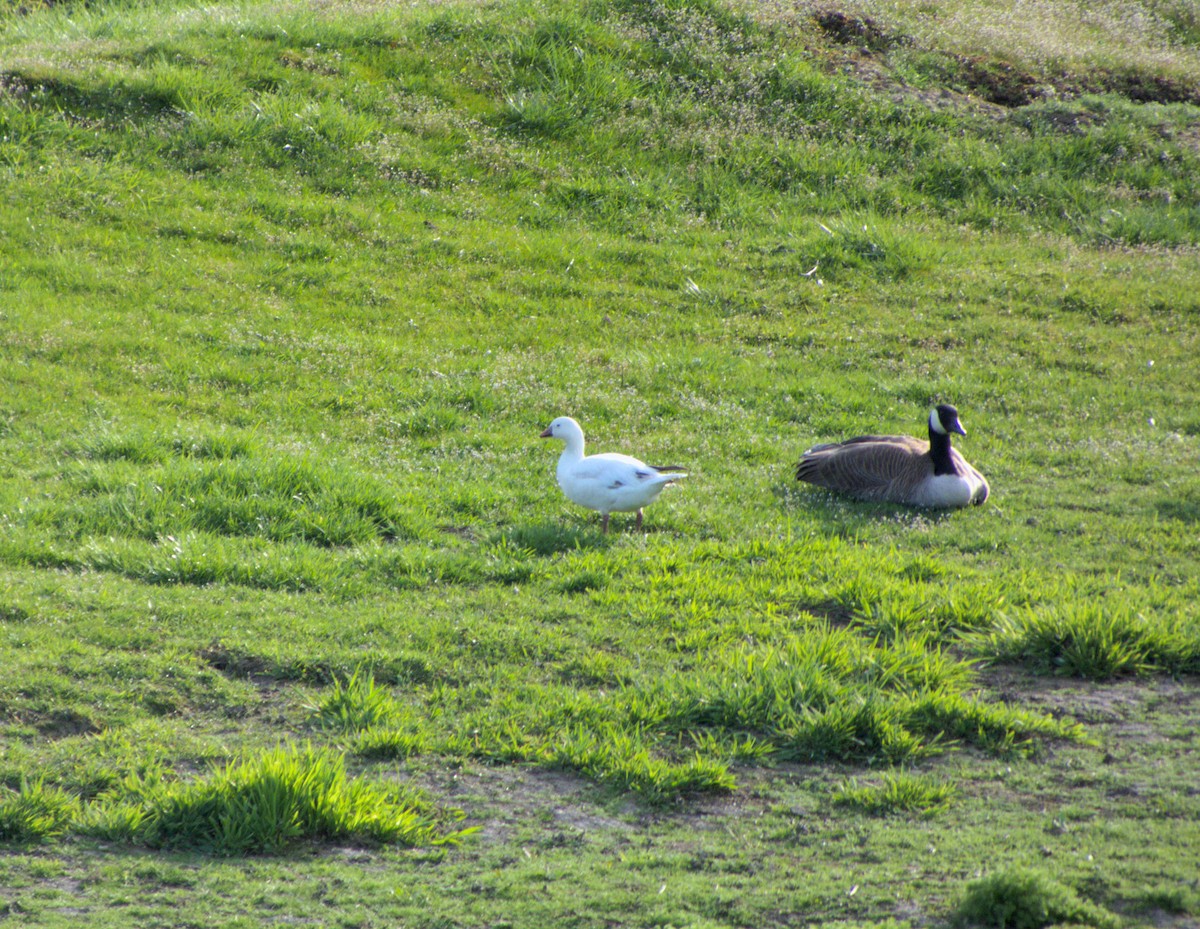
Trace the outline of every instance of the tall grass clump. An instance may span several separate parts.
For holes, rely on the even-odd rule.
[[[23,781],[17,791],[0,788],[0,842],[11,843],[28,843],[57,837],[67,832],[79,812],[80,806],[77,798],[57,788],[46,786],[41,780]]]
[[[964,641],[975,654],[992,661],[1023,664],[1037,671],[1097,680],[1156,672],[1179,674],[1200,672],[1200,624],[1183,619],[1149,621],[1129,605],[1098,602],[1078,602],[1035,608],[1002,617],[991,629],[968,636]]]
[[[956,792],[954,786],[928,777],[902,771],[892,774],[884,774],[881,784],[859,786],[857,779],[852,778],[835,789],[834,803],[874,815],[909,814],[931,815],[944,809],[949,805]]]
[[[1001,754],[1028,746],[1034,738],[1077,738],[1079,727],[1039,715],[983,702],[965,693],[972,679],[971,667],[942,653],[938,648],[919,640],[868,643],[847,630],[820,628],[778,646],[729,648],[707,668],[624,689],[617,697],[633,721],[676,733],[708,730],[747,734],[771,746],[776,757],[798,760],[882,764],[907,764],[961,742]]]
[[[341,755],[309,747],[302,750],[282,748],[237,759],[194,784],[160,786],[145,790],[139,815],[130,818],[133,839],[151,847],[191,849],[222,856],[274,853],[301,841],[352,841],[420,846],[459,841],[466,831],[444,831],[428,807],[380,785],[347,776]],[[114,805],[119,809],[131,805],[117,794]],[[136,791],[129,791],[135,808],[139,807]]]
[[[996,755],[1027,754],[1037,749],[1035,739],[1061,739],[1078,740],[1084,737],[1083,727],[1075,722],[1000,704],[988,703],[963,693],[946,691],[931,691],[912,695],[904,701],[902,716],[907,725],[920,732],[935,733],[940,744],[947,746],[957,743],[967,744]]]
[[[574,727],[563,733],[552,749],[546,762],[549,766],[576,770],[600,783],[620,791],[627,791],[652,804],[662,803],[692,794],[705,793],[727,793],[735,788],[737,781],[722,762],[697,755],[680,763],[653,756],[642,733],[607,726],[598,731],[585,727]]]
[[[353,746],[355,753],[366,759],[379,761],[404,759],[423,753],[428,748],[428,741],[424,733],[391,727],[380,727],[361,731],[355,740]]]
[[[313,719],[320,725],[348,732],[356,732],[386,725],[396,719],[399,713],[399,708],[387,689],[377,684],[372,672],[364,672],[360,667],[347,679],[335,678],[329,692],[311,709]]]
[[[1117,929],[1122,923],[1116,915],[1095,904],[1080,898],[1076,892],[1040,871],[1031,869],[1012,869],[991,874],[969,884],[954,914],[957,925],[965,927],[993,927],[997,929],[1040,929],[1053,924],[1072,924],[1100,929]]]

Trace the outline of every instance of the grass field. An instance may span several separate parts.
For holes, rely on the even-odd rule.
[[[0,922],[40,926],[754,927],[773,925],[1195,927],[1200,919],[1200,607],[1200,18],[1189,0],[1068,4],[497,0],[493,2],[0,2]],[[920,432],[936,402],[956,403],[969,433],[956,444],[993,487],[983,508],[941,514],[842,500],[792,479],[807,446],[866,432]],[[559,444],[536,438],[556,415],[578,418],[592,448],[687,466],[690,475],[647,509],[644,532],[618,513],[608,534],[554,485]]]

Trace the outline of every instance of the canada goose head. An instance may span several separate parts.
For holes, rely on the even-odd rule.
[[[930,435],[947,436],[950,432],[964,436],[967,434],[959,419],[958,410],[951,404],[940,404],[931,411],[929,419],[929,427]]]

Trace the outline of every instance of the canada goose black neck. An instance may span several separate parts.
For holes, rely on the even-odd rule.
[[[950,407],[939,406],[931,412],[928,424],[930,455],[934,468],[934,474],[937,476],[958,474],[951,452],[950,430],[959,431],[962,427],[958,424],[957,411]]]
[[[951,442],[949,434],[937,431],[931,426],[929,430],[930,454],[934,467],[934,474],[939,476],[957,474],[951,453]]]

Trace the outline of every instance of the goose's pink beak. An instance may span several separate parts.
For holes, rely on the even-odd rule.
[[[539,438],[548,438],[552,437],[552,430],[549,426],[544,431],[540,433]]]

